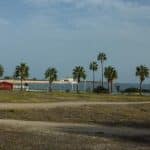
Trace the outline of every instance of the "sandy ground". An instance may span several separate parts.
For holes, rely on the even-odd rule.
[[[61,107],[68,106],[74,107],[78,106],[89,105],[137,105],[146,104],[150,104],[150,102],[53,102],[51,103],[0,103],[0,107],[1,111],[3,108],[3,110],[12,109],[41,109]]]
[[[109,136],[126,136],[131,137],[129,136],[144,137],[149,137],[149,141],[150,139],[150,130],[148,129],[139,129],[127,127],[113,127],[97,125],[82,124],[72,123],[62,123],[50,122],[32,121],[11,120],[7,119],[8,120],[2,119],[0,119],[0,126],[3,127],[10,129],[14,128],[15,129],[27,131],[35,131],[48,132],[49,130],[52,131],[70,132],[82,134],[92,135],[101,134]]]
[[[150,143],[150,129],[140,128],[122,127],[108,126],[89,124],[68,123],[54,122],[34,121],[13,120],[9,119],[0,119],[0,129],[19,131],[26,131],[48,133],[52,132],[57,133],[71,133],[89,136],[91,135],[93,136],[114,137],[126,139],[126,138],[133,139],[139,138],[143,140],[144,142],[149,143]],[[145,104],[149,105],[150,103],[150,102],[57,102],[53,103],[4,103],[0,103],[0,109],[40,109],[51,108],[68,106],[72,106],[93,105],[138,105]]]

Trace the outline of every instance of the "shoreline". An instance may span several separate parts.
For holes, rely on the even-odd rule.
[[[49,84],[49,81],[47,80],[34,80],[36,81],[32,80],[25,80],[21,83],[26,84],[24,83],[33,84]],[[55,81],[52,83],[59,84],[77,84],[77,82],[75,81],[71,81],[57,80],[59,81]],[[14,84],[20,84],[20,80],[16,80],[10,79],[12,80],[0,80],[0,82],[8,82]]]

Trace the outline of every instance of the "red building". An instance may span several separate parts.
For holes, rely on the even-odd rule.
[[[0,90],[13,90],[13,84],[8,82],[0,82]]]

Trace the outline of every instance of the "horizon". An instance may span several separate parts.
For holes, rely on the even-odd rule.
[[[24,62],[28,64],[30,68],[30,76],[31,78],[35,77],[39,79],[43,79],[45,70],[49,67],[57,67],[59,78],[61,79],[72,75],[72,71],[75,66],[80,65],[86,69],[88,76],[87,80],[92,80],[92,74],[89,68],[89,62],[96,60],[99,52],[103,52],[106,53],[108,59],[105,63],[105,66],[112,65],[117,69],[119,76],[116,82],[119,83],[138,83],[139,79],[135,75],[136,66],[141,65],[145,65],[150,68],[150,41],[149,43],[150,35],[150,1],[146,0],[101,0],[83,0],[79,1],[75,0],[24,0],[16,1],[7,0],[3,1],[0,1],[0,50],[1,48],[0,62],[5,68],[4,76],[9,76],[13,75],[15,67],[22,62]],[[96,80],[100,80],[100,70],[96,74]],[[150,80],[148,78],[143,84],[150,84]]]
[[[34,82],[39,81],[48,81],[48,79],[43,79],[45,78],[42,79],[36,78],[36,80],[32,79],[33,78],[29,78],[24,80],[23,81],[23,82],[34,81]],[[115,79],[113,83],[116,84],[134,84],[139,85],[139,82],[119,82],[116,80]],[[13,80],[14,81],[19,81],[20,83],[20,79],[7,79],[1,78],[0,81],[7,81],[5,82]],[[70,78],[58,78],[56,81],[56,82],[59,81],[68,79]],[[94,80],[82,80],[79,82],[94,82],[92,81]],[[143,85],[150,85],[150,83],[149,82],[145,82],[144,80]],[[101,81],[97,80],[94,81],[95,83],[100,83],[101,85]],[[106,81],[104,81],[104,84],[108,84],[108,82]]]

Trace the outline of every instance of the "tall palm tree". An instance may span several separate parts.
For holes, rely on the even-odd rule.
[[[97,57],[97,60],[100,61],[101,65],[102,72],[101,70],[102,76],[102,80],[101,78],[102,82],[102,88],[104,84],[103,78],[104,74],[104,64],[103,66],[105,60],[106,62],[107,58],[107,57],[105,53],[101,52],[100,52]]]
[[[24,81],[27,77],[28,79],[29,73],[29,68],[27,64],[25,63],[21,63],[20,65],[16,66],[15,70],[15,74],[13,75],[17,78],[20,78],[21,84],[21,92],[23,89],[23,79]]]
[[[79,93],[79,84],[81,80],[81,78],[84,79],[86,79],[86,75],[84,67],[80,66],[76,66],[73,70],[73,74],[72,72],[74,80],[78,81],[77,82],[77,93]]]
[[[111,66],[107,66],[109,67],[105,67],[104,75],[108,82],[108,89],[111,94],[112,92],[112,88],[113,80],[117,79],[118,78],[118,74],[115,68]],[[111,87],[110,88],[110,86],[111,86]]]
[[[2,65],[0,63],[0,77],[2,77],[4,72],[4,69]]]
[[[49,80],[49,92],[53,91],[52,90],[52,82],[57,80],[57,72],[56,68],[51,68],[49,67],[45,72],[45,78]]]
[[[140,92],[139,90],[141,96],[142,94],[142,84],[145,79],[149,77],[149,68],[145,66],[141,65],[139,66],[137,66],[136,69],[136,76],[138,76],[140,80]]]
[[[90,71],[91,69],[93,73],[93,90],[94,92],[94,88],[95,78],[95,71],[99,70],[98,69],[98,65],[96,61],[94,61],[90,63],[89,67]]]

